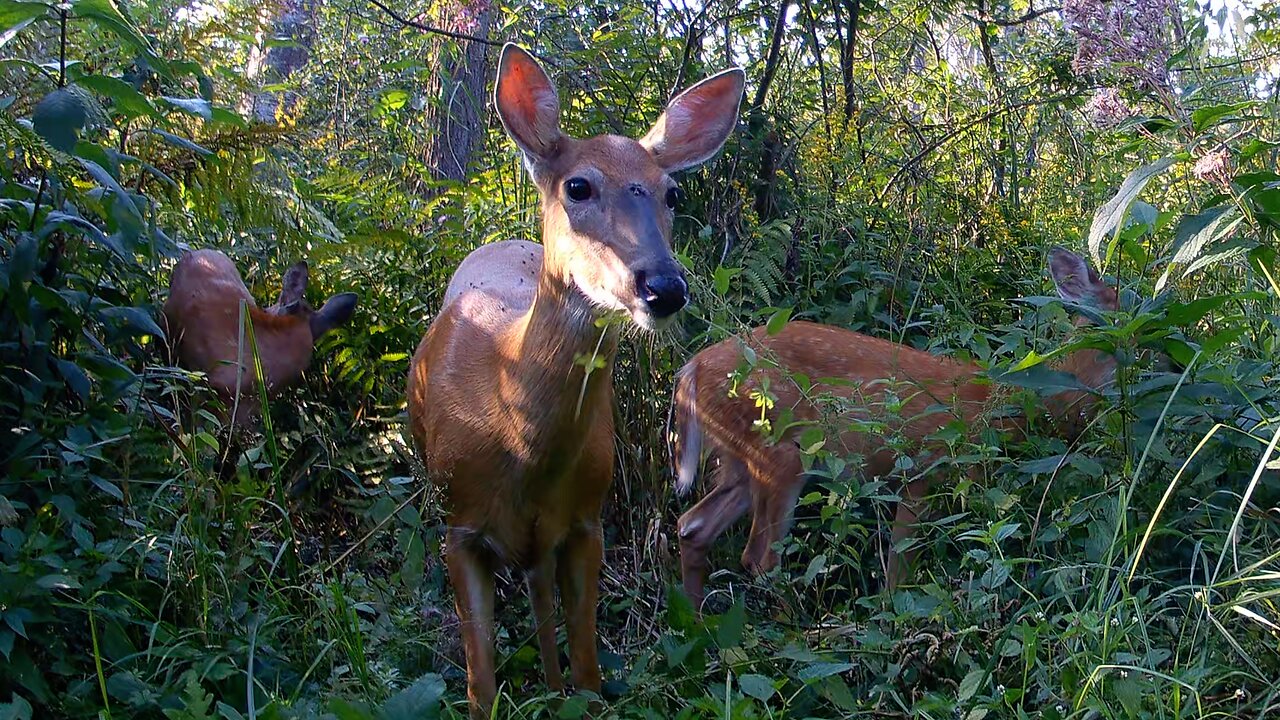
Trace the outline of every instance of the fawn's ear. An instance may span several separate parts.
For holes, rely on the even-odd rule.
[[[287,310],[297,305],[303,298],[308,282],[308,264],[304,261],[299,261],[290,267],[283,276],[282,287],[277,303],[280,308]]]
[[[653,156],[659,165],[668,173],[688,168],[705,162],[718,152],[735,126],[745,83],[745,72],[739,68],[732,68],[706,79],[685,90],[672,100],[654,125],[640,142]]]
[[[352,315],[357,303],[358,297],[355,293],[342,293],[333,296],[326,301],[323,307],[311,316],[310,323],[313,341],[329,331],[348,322]]]
[[[562,136],[559,127],[560,104],[554,85],[535,58],[525,50],[509,42],[503,47],[499,63],[495,90],[494,103],[504,128],[520,148],[531,170],[554,154]]]
[[[1118,310],[1118,295],[1115,289],[1105,283],[1087,261],[1074,253],[1056,245],[1049,253],[1049,268],[1058,292],[1063,299],[1073,302],[1091,305],[1104,310]]]

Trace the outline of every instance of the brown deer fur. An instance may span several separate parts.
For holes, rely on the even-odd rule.
[[[613,462],[612,366],[617,335],[594,324],[601,310],[624,311],[640,327],[657,327],[687,301],[687,287],[669,249],[675,188],[669,173],[704,162],[717,151],[734,126],[743,86],[743,72],[734,69],[705,80],[674,99],[653,129],[640,141],[609,135],[578,140],[559,132],[559,102],[550,80],[529,54],[513,45],[505,46],[499,65],[494,107],[520,150],[541,195],[542,245],[512,239],[478,248],[459,265],[440,309],[412,359],[407,388],[410,429],[431,481],[443,490],[448,518],[445,555],[463,635],[472,717],[487,717],[496,696],[494,656],[494,574],[504,564],[526,570],[544,676],[552,689],[564,688],[556,644],[554,605],[557,584],[565,612],[572,681],[580,688],[600,691],[595,614],[602,549],[601,508],[611,483]],[[582,357],[604,359],[603,368],[585,376]]]
[[[796,320],[771,337],[759,327],[744,341],[763,359],[734,390],[730,376],[744,364],[742,340],[734,337],[701,351],[680,370],[675,393],[673,427],[678,433],[672,448],[680,492],[693,485],[704,448],[721,462],[713,490],[678,520],[684,590],[695,603],[701,603],[708,551],[717,537],[748,510],[753,522],[741,563],[755,574],[767,572],[779,563],[772,546],[786,534],[804,481],[797,438],[802,429],[792,429],[772,445],[753,425],[762,415],[750,393],[767,383],[776,410],[791,409],[795,421],[821,421],[822,409],[809,399],[821,396],[842,400],[840,418],[845,421],[875,420],[889,423],[883,432],[842,430],[834,450],[863,457],[862,473],[868,477],[891,477],[897,457],[885,444],[887,438],[901,437],[918,446],[915,468],[926,469],[946,451],[925,439],[952,421],[962,417],[971,436],[980,430],[994,406],[994,385],[980,378],[980,367],[839,328]],[[1105,311],[1118,308],[1117,291],[1103,283],[1083,259],[1059,247],[1050,253],[1050,268],[1061,296],[1071,301],[1087,303]],[[1080,432],[1098,400],[1094,394],[1074,389],[1048,397],[1044,407],[1055,432],[1070,439]],[[1115,362],[1111,356],[1091,349],[1068,354],[1056,368],[1073,374],[1086,388],[1102,388],[1114,378]],[[903,487],[891,533],[895,548],[911,537],[928,481],[918,476]],[[891,550],[887,559],[889,586],[902,580],[904,565]],[[886,394],[891,392],[903,403],[893,417],[885,417]],[[1010,431],[1024,427],[1024,418],[987,421]],[[814,384],[805,395],[787,373],[806,375]],[[840,379],[840,383],[821,382],[823,378]]]
[[[247,310],[243,325],[251,324],[268,394],[273,394],[298,378],[310,361],[315,339],[330,329],[348,321],[357,300],[353,293],[336,294],[317,312],[303,299],[308,273],[306,262],[298,262],[287,271],[278,303],[264,309],[257,306],[232,261],[221,251],[206,249],[185,253],[175,267],[164,311],[169,337],[175,348],[179,363],[192,370],[202,371],[228,408],[235,408],[231,418],[233,426],[245,425],[260,409],[252,352],[241,331],[241,305]]]

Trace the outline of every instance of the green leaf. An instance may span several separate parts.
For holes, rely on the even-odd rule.
[[[42,577],[36,580],[36,585],[45,589],[71,590],[78,589],[82,586],[77,579],[61,574],[51,574]]]
[[[786,325],[792,313],[792,308],[782,308],[772,314],[766,325],[766,333],[770,336],[778,335]]]
[[[719,619],[715,637],[717,645],[721,648],[737,647],[741,642],[746,621],[745,606],[740,599],[723,615]]]
[[[1125,179],[1114,197],[1102,205],[1095,214],[1088,236],[1088,246],[1090,254],[1098,265],[1105,265],[1104,260],[1110,257],[1111,247],[1123,226],[1123,221],[1133,203],[1149,181],[1173,165],[1175,159],[1166,157],[1133,170]]]
[[[86,110],[80,97],[65,88],[59,88],[46,95],[35,107],[32,117],[32,127],[51,147],[69,154],[75,146],[79,131],[83,129],[87,118]]]
[[[821,662],[808,665],[801,669],[797,674],[797,678],[803,682],[807,683],[854,669],[857,665],[849,663]]]
[[[214,107],[211,112],[211,118],[214,123],[230,125],[242,129],[248,129],[249,123],[237,113],[227,108],[219,107]]]
[[[667,597],[667,623],[670,628],[681,631],[691,631],[697,624],[696,615],[692,604],[683,591],[673,584],[668,588]]]
[[[118,200],[117,207],[124,208],[136,223],[141,224],[142,220],[141,212],[135,203],[131,195],[125,191],[116,178],[99,165],[91,160],[84,158],[77,157],[77,161],[103,186],[115,193]]]
[[[98,75],[90,75],[77,80],[77,84],[90,90],[112,101],[114,109],[127,118],[148,117],[154,117],[158,115],[157,111],[148,99],[130,84],[118,78]]]
[[[159,62],[148,42],[130,20],[123,15],[113,0],[75,0],[72,4],[73,12],[78,16],[90,19],[101,28],[119,37],[148,56],[148,60]]]
[[[1233,120],[1236,113],[1255,104],[1250,101],[1237,103],[1212,105],[1194,110],[1191,117],[1193,129],[1197,132],[1202,132],[1215,125],[1220,124],[1223,119]]]
[[[91,384],[89,378],[79,366],[72,362],[64,360],[56,360],[56,365],[66,384],[82,401],[88,401],[91,389]]]
[[[980,686],[982,681],[986,675],[985,670],[980,668],[971,671],[964,676],[959,685],[957,693],[957,701],[962,704],[973,698]]]
[[[376,715],[381,720],[433,720],[440,716],[441,702],[445,688],[444,680],[439,674],[427,673],[412,684],[387,700]]]
[[[20,0],[0,0],[0,43],[1,47],[14,37],[23,29],[47,13],[48,6],[41,2],[24,2]]]
[[[213,113],[211,103],[207,100],[200,98],[179,98],[168,96],[161,96],[160,101],[171,107],[192,115],[200,117],[205,120],[211,120]]]
[[[763,702],[768,700],[776,693],[774,681],[767,677],[756,674],[741,675],[738,679],[738,684],[743,693],[758,700]]]
[[[155,129],[150,129],[145,131],[158,136],[170,144],[183,149],[191,151],[203,156],[213,156],[213,152],[187,139],[166,131]]]
[[[724,295],[728,292],[730,281],[734,277],[742,272],[741,268],[731,268],[722,266],[718,266],[713,273],[713,285],[718,295]]]
[[[127,258],[127,253],[116,236],[108,236],[92,223],[82,218],[59,211],[50,211],[36,237],[43,239],[54,231],[72,228],[96,244],[109,250],[121,259]]]
[[[122,328],[133,331],[137,334],[154,336],[158,338],[165,338],[164,333],[152,318],[150,314],[137,307],[125,306],[127,307],[111,307],[100,311],[104,317],[116,320]]]
[[[827,558],[825,553],[820,553],[811,560],[805,572],[802,580],[803,584],[807,586],[811,585],[816,578],[820,574],[825,570],[827,562]]]

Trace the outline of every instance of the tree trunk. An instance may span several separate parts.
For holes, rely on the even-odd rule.
[[[433,89],[437,101],[428,104],[426,121],[430,139],[425,161],[437,180],[464,181],[469,163],[480,149],[485,136],[484,113],[488,75],[488,46],[479,42],[464,40],[446,40],[441,42],[437,55],[437,83]],[[495,10],[490,0],[462,0],[452,6],[441,22],[443,29],[488,39]]]
[[[314,29],[315,9],[314,0],[280,0],[279,14],[272,23],[272,37],[290,40],[289,45],[276,45],[269,48],[263,57],[262,64],[270,75],[266,78],[269,83],[285,81],[309,60],[311,47],[314,40]],[[279,93],[265,90],[253,98],[252,116],[257,122],[275,124],[296,111],[301,96],[292,90]],[[250,72],[255,72],[257,68],[251,67]]]

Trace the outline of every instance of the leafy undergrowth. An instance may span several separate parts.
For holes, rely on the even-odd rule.
[[[867,12],[876,40],[851,39],[847,3],[805,4],[778,40],[784,68],[774,76],[748,61],[752,84],[776,77],[716,162],[685,176],[674,242],[695,294],[675,333],[627,338],[617,361],[618,464],[609,505],[599,621],[606,718],[1263,718],[1280,712],[1280,289],[1276,282],[1280,200],[1274,72],[1275,8],[1258,8],[1241,56],[1222,64],[1204,14],[1184,12],[1176,55],[1157,54],[1177,92],[1119,72],[1077,76],[1067,45],[1088,40],[1050,15],[994,4],[851,3]],[[439,38],[384,25],[364,4],[318,3],[312,62],[287,84],[252,75],[255,52],[280,46],[258,3],[228,2],[204,25],[171,2],[1,2],[0,208],[0,718],[337,718],[343,720],[466,717],[464,659],[441,555],[441,499],[418,474],[404,434],[403,390],[408,360],[461,257],[482,241],[537,235],[537,198],[498,122],[489,122],[465,183],[427,181],[432,131],[414,114],[438,100],[410,94],[440,73],[419,60]],[[812,476],[773,574],[750,579],[740,567],[741,528],[717,545],[701,615],[678,592],[675,520],[687,505],[672,494],[665,428],[674,371],[695,351],[749,327],[802,318],[837,325],[980,363],[1030,415],[1064,380],[1043,368],[1056,354],[1089,347],[1116,356],[1121,373],[1082,438],[1071,446],[1037,431],[1020,441],[944,429],[951,452],[934,488],[913,581],[890,594],[881,589],[893,479],[858,477],[858,459],[833,455],[816,427],[803,441]],[[351,325],[325,336],[303,381],[276,400],[261,433],[227,438],[203,377],[175,367],[159,311],[175,258],[193,246],[224,249],[264,304],[291,262],[310,261],[314,299],[353,290],[361,300]],[[571,134],[652,121],[674,85],[718,68],[741,44],[744,61],[767,56],[774,3],[740,3],[701,31],[704,12],[663,3],[605,3],[588,13],[535,3],[493,4],[505,30],[555,59]],[[499,581],[499,718],[580,718],[590,698],[545,692],[521,577]],[[1044,252],[1057,243],[1087,254],[1121,287],[1122,309],[1075,330],[1062,303],[1045,298]],[[295,90],[312,100],[286,122],[247,121],[256,93]],[[945,61],[933,34],[941,23],[991,65]]]

